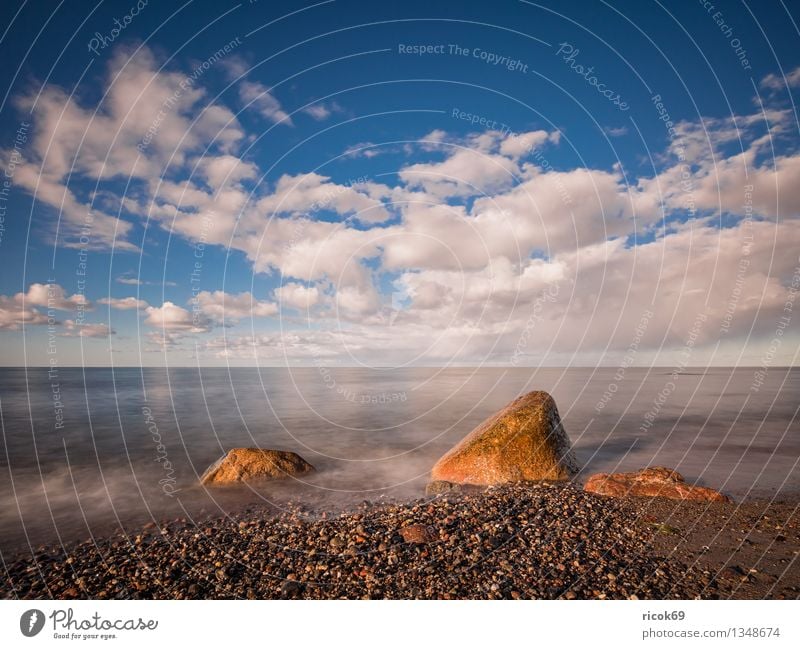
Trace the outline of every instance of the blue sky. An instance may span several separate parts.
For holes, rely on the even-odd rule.
[[[302,364],[385,365],[429,364],[676,365],[794,365],[799,340],[794,301],[797,288],[800,196],[796,100],[800,83],[797,17],[781,4],[687,2],[675,7],[652,2],[493,3],[407,2],[236,3],[136,4],[128,0],[88,8],[79,3],[5,3],[0,144],[7,185],[1,200],[0,336],[6,365]]]

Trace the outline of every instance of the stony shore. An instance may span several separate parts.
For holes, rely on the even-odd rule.
[[[6,562],[1,595],[7,598],[191,599],[206,598],[458,598],[462,599],[593,598],[800,598],[800,529],[797,503],[707,503],[633,498],[613,499],[586,493],[572,483],[541,483],[498,487],[467,493],[451,493],[400,504],[364,504],[355,510],[333,516],[293,506],[279,516],[251,509],[226,518],[197,521],[176,521],[69,547],[42,547],[28,555]]]

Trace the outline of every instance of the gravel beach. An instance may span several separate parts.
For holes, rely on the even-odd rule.
[[[800,590],[798,502],[694,503],[660,499],[613,499],[586,493],[572,483],[540,483],[498,487],[463,493],[453,492],[404,503],[363,504],[354,510],[332,515],[289,503],[282,515],[252,508],[227,517],[197,521],[174,521],[67,547],[40,547],[25,556],[4,557],[3,598],[192,599],[231,598],[359,599],[364,598],[524,599],[799,598]]]

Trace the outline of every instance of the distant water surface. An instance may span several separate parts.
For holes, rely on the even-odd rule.
[[[540,388],[553,394],[584,473],[634,470],[654,463],[678,469],[688,480],[722,489],[737,498],[794,498],[800,495],[798,404],[800,377],[799,369],[771,368],[756,392],[753,368],[691,369],[674,380],[666,369],[627,369],[622,380],[615,380],[616,369],[446,368],[373,369],[123,368],[59,369],[56,377],[44,369],[0,368],[0,409],[3,435],[0,522],[0,551],[5,553],[48,541],[69,542],[149,520],[223,513],[246,505],[297,500],[322,508],[337,508],[365,500],[420,496],[432,464],[477,424],[521,393]],[[255,490],[248,487],[208,491],[198,486],[198,476],[230,447],[255,446],[296,451],[320,470],[299,484],[271,483]]]

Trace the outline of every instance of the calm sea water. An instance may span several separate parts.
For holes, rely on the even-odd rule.
[[[758,391],[753,391],[754,369],[693,369],[673,380],[666,369],[628,369],[618,381],[614,369],[447,368],[379,369],[138,369],[59,369],[56,377],[42,369],[0,369],[0,407],[3,435],[0,519],[0,551],[6,552],[49,541],[73,541],[153,519],[223,513],[246,505],[295,500],[330,509],[377,498],[419,496],[433,462],[480,422],[522,392],[542,388],[554,396],[584,472],[634,470],[654,463],[676,468],[690,480],[724,490],[738,498],[793,498],[800,495],[798,400],[800,393],[800,369],[771,368]],[[198,486],[198,476],[226,450],[239,445],[295,450],[320,470],[299,483],[208,491]]]

